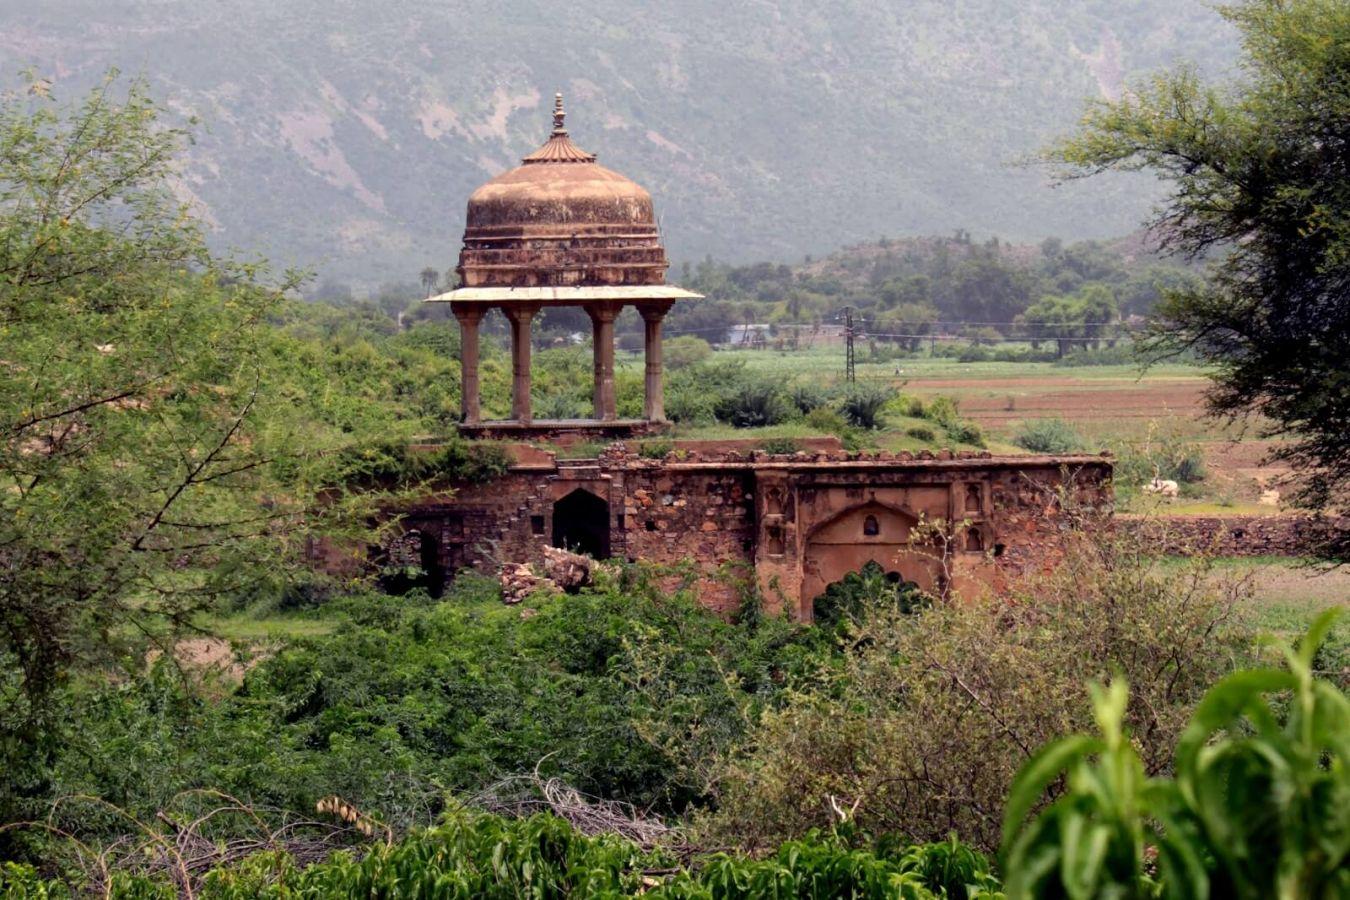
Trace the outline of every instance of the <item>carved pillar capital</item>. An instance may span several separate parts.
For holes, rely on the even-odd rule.
[[[452,313],[461,324],[470,323],[477,325],[489,309],[485,305],[476,303],[452,302],[450,305]]]
[[[622,308],[622,303],[611,301],[598,301],[584,305],[585,310],[594,323],[606,322],[613,323],[618,316]]]
[[[642,301],[635,305],[639,313],[645,321],[661,321],[673,306],[674,301],[668,300]]]
[[[501,305],[502,313],[513,323],[521,322],[528,325],[540,309],[540,305],[532,303],[510,303]]]

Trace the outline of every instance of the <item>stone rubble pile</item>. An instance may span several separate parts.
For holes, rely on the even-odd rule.
[[[502,589],[504,602],[509,605],[518,604],[535,592],[542,589],[552,593],[573,592],[591,583],[596,562],[588,557],[553,547],[545,547],[543,570],[540,574],[529,564],[509,563],[502,566],[498,576]]]

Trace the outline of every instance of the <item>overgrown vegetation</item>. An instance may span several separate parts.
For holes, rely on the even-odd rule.
[[[847,615],[846,652],[823,691],[793,695],[787,705],[769,712],[751,735],[744,758],[732,758],[718,782],[718,808],[702,821],[708,838],[762,850],[811,828],[828,826],[834,805],[849,810],[851,821],[868,830],[935,841],[952,832],[981,849],[998,847],[1004,797],[1019,766],[1045,741],[1089,726],[1092,710],[1081,698],[1084,683],[1123,672],[1135,689],[1129,720],[1147,772],[1166,772],[1175,740],[1203,689],[1229,670],[1251,642],[1232,615],[1244,585],[1225,582],[1201,563],[1184,567],[1161,566],[1148,558],[1148,548],[1133,542],[1083,538],[1071,541],[1064,561],[1054,572],[1014,585],[1009,598],[920,607],[891,600],[871,606],[866,616]]]
[[[181,678],[168,659],[120,681],[72,686],[57,696],[65,714],[54,759],[40,773],[43,793],[21,800],[12,817],[40,817],[53,796],[97,795],[141,818],[151,817],[181,791],[202,787],[221,789],[259,805],[289,810],[308,810],[316,798],[335,792],[399,828],[433,823],[453,793],[472,794],[526,771],[555,776],[594,796],[622,799],[657,814],[674,815],[705,799],[707,773],[718,755],[739,740],[746,727],[788,690],[811,684],[828,646],[818,631],[770,617],[753,628],[731,624],[702,609],[688,590],[669,592],[633,570],[595,591],[545,602],[527,612],[502,605],[495,583],[463,575],[441,602],[363,593],[333,598],[321,613],[337,626],[318,638],[295,638],[251,666],[238,690],[214,699]],[[93,837],[116,824],[83,814],[74,820],[54,819],[62,827]]]

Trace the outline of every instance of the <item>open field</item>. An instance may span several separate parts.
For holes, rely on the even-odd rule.
[[[857,362],[858,380],[891,385],[922,397],[949,396],[959,401],[962,413],[985,427],[995,437],[1006,436],[1027,419],[1064,418],[1091,435],[1124,436],[1145,427],[1148,421],[1166,418],[1183,422],[1187,436],[1232,438],[1231,432],[1201,418],[1203,393],[1207,382],[1202,370],[1192,366],[1168,364],[1142,371],[1134,365],[1066,366],[1036,362],[985,362],[963,363],[951,358],[919,357],[887,362]],[[843,358],[839,348],[821,348],[792,353],[768,350],[734,350],[717,353],[717,360],[742,360],[749,369],[788,379],[843,380]]]
[[[1261,496],[1289,473],[1284,466],[1264,462],[1274,444],[1254,436],[1258,428],[1230,425],[1204,417],[1203,395],[1208,383],[1202,368],[1170,363],[1143,370],[1137,365],[1061,366],[1046,362],[960,362],[954,358],[920,356],[885,362],[865,361],[866,351],[860,347],[857,380],[888,385],[926,400],[943,395],[957,400],[961,414],[985,430],[991,450],[1017,450],[1012,439],[1026,422],[1048,419],[1064,419],[1084,440],[1085,450],[1112,449],[1124,443],[1142,444],[1159,435],[1200,445],[1208,475],[1173,511],[1181,514],[1265,514],[1279,509]],[[714,359],[743,361],[748,369],[789,382],[839,383],[843,380],[843,349],[831,346],[798,351],[758,350],[723,350]],[[918,423],[892,415],[890,432],[877,442],[886,449],[910,449],[904,430]],[[684,436],[706,439],[732,435],[730,429],[699,429]],[[804,426],[792,424],[765,436],[799,437]],[[627,366],[641,365],[635,356],[624,361]]]

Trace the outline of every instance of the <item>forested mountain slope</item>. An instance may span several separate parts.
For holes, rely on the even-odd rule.
[[[53,81],[56,94],[72,98],[111,66],[148,77],[157,96],[204,125],[181,188],[199,201],[219,246],[244,248],[362,285],[410,275],[428,264],[443,270],[454,264],[467,192],[532,149],[547,133],[549,96],[557,88],[567,94],[572,131],[579,144],[654,191],[673,258],[795,259],[884,234],[944,233],[959,228],[1016,239],[1109,236],[1134,229],[1154,196],[1151,181],[1122,179],[1050,190],[1048,173],[1013,163],[1073,126],[1087,96],[1114,95],[1135,74],[1184,59],[1222,71],[1236,51],[1232,33],[1203,0],[1077,0],[857,0],[732,3],[690,0],[638,4],[619,0],[414,3],[229,0],[209,3],[172,0],[0,1],[0,72],[9,88],[27,65]]]

